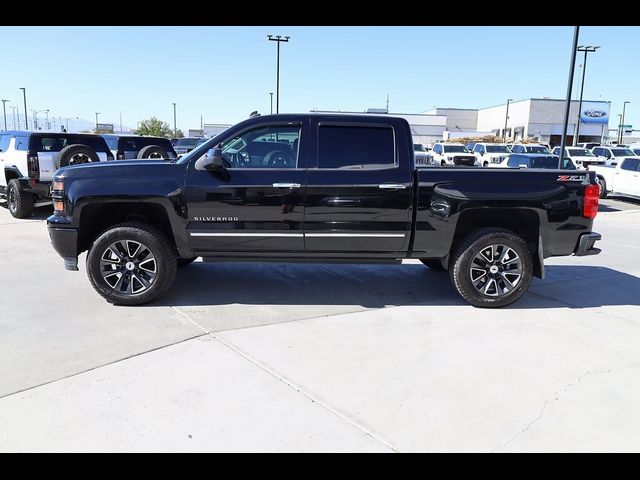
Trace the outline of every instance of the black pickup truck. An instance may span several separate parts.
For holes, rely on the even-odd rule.
[[[53,184],[54,214],[47,219],[51,241],[69,270],[77,270],[77,256],[88,249],[86,270],[94,289],[109,302],[126,305],[144,304],[167,292],[178,268],[201,256],[207,261],[398,263],[405,259],[419,259],[432,270],[448,270],[455,288],[471,304],[482,307],[500,307],[514,302],[528,289],[533,275],[544,278],[544,257],[597,254],[594,243],[602,237],[591,230],[598,206],[599,189],[594,173],[558,170],[459,168],[415,168],[411,130],[405,119],[382,115],[283,114],[253,117],[226,130],[175,162],[139,161],[106,162],[66,167],[56,171]]]

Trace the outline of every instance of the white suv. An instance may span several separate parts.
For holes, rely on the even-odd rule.
[[[540,144],[530,144],[515,144],[510,146],[511,153],[527,153],[546,154],[550,154],[551,152],[547,146]]]
[[[473,166],[477,165],[474,155],[469,152],[465,145],[458,143],[436,143],[431,151],[432,159],[432,164],[438,166]]]
[[[473,152],[480,166],[487,167],[500,167],[500,163],[508,157],[512,153],[506,144],[492,143],[477,143],[474,147]]]
[[[629,157],[633,158],[637,158],[637,155],[631,150],[627,148],[615,147],[603,147],[594,147],[591,151],[595,156],[604,161],[606,165],[614,166],[623,159]]]
[[[588,168],[589,165],[596,165],[605,163],[604,159],[595,156],[592,152],[585,148],[577,147],[565,147],[565,158],[569,158],[576,166],[583,168]],[[552,153],[559,156],[561,147],[554,147]]]
[[[34,207],[51,204],[50,191],[52,176],[57,169],[64,166],[101,161],[113,160],[113,156],[103,138],[97,135],[49,132],[3,131],[0,135],[0,197],[6,198],[10,213],[17,218],[26,218],[31,216]]]

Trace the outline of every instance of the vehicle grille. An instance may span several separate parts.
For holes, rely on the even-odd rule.
[[[468,166],[473,166],[475,163],[475,156],[455,156],[453,159],[455,165]]]
[[[505,156],[495,156],[497,157],[492,157],[491,160],[492,163],[500,163],[507,157]]]

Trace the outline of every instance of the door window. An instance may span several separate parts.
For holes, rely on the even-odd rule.
[[[223,142],[221,146],[223,157],[228,164],[228,168],[257,169],[271,168],[276,169],[294,169],[298,167],[300,126],[266,126],[246,131]]]
[[[0,152],[6,152],[9,147],[10,142],[11,138],[11,134],[4,134],[0,135]]]
[[[631,171],[638,171],[638,168],[640,164],[640,159],[633,159],[627,158],[629,159],[625,159],[620,168],[624,170]]]
[[[396,167],[394,133],[392,127],[375,127],[320,125],[319,130],[318,153],[318,168],[329,169],[372,169],[391,168]]]

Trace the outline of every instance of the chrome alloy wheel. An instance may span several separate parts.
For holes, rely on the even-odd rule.
[[[102,277],[109,287],[121,294],[139,294],[147,290],[153,283],[157,274],[157,264],[154,254],[142,243],[130,240],[120,240],[111,244],[101,255],[100,268]]]
[[[69,160],[69,165],[75,165],[87,163],[91,163],[91,159],[88,155],[81,153],[77,153],[73,155],[72,155],[70,159]]]
[[[506,296],[512,292],[518,284],[522,276],[522,261],[516,252],[511,248],[502,244],[493,244],[484,248],[476,254],[471,263],[470,270],[471,283],[478,292],[484,295],[494,297]]]

